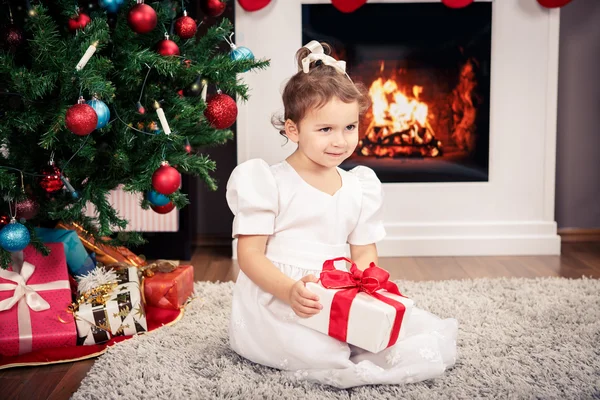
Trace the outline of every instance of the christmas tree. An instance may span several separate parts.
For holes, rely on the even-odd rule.
[[[22,11],[22,19],[13,8],[0,23],[2,28],[0,58],[0,265],[6,269],[12,251],[18,251],[29,242],[44,252],[45,248],[35,236],[35,226],[53,226],[59,221],[78,224],[101,241],[116,245],[140,244],[143,240],[140,234],[125,232],[128,220],[116,213],[107,200],[108,193],[122,184],[125,191],[145,193],[141,207],[163,213],[189,204],[186,194],[180,192],[181,172],[200,176],[212,190],[217,186],[210,173],[216,169],[215,161],[189,150],[199,147],[222,144],[234,136],[230,128],[237,116],[236,99],[247,100],[249,88],[243,83],[241,72],[268,67],[268,60],[256,60],[249,49],[235,46],[231,41],[232,23],[222,17],[202,35],[197,34],[197,23],[185,13],[184,2],[103,0],[93,9],[78,8],[73,0],[37,2]],[[221,0],[205,2],[205,13],[217,18],[226,6]],[[85,216],[85,210],[91,203],[97,211],[96,217]]]

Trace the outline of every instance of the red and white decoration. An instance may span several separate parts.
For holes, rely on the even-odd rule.
[[[383,212],[387,236],[378,246],[380,256],[404,256],[560,254],[560,241],[554,216],[559,30],[560,10],[543,8],[534,0],[501,0],[492,2],[492,30],[490,148],[490,177],[487,183],[383,183],[386,200]],[[296,149],[291,141],[282,147],[269,120],[263,117],[281,109],[280,85],[297,71],[292,59],[297,48],[302,45],[301,4],[328,4],[331,0],[287,0],[273,2],[264,12],[247,13],[236,2],[236,45],[247,47],[271,61],[270,74],[250,74],[244,77],[246,84],[258,90],[248,102],[238,104],[237,133],[238,163],[254,158],[262,158],[270,164],[277,163]],[[431,0],[410,0],[411,3],[431,4]],[[404,3],[400,0],[381,0],[377,2]]]
[[[402,294],[396,284],[389,280],[389,273],[373,264],[364,271],[359,271],[354,263],[348,272],[345,265],[337,266],[335,262],[342,263],[342,258],[325,261],[319,283],[307,282],[306,287],[318,296],[323,307],[321,312],[309,318],[299,318],[298,323],[325,334],[373,353],[377,353],[393,345],[407,333],[404,322],[409,321],[415,302]],[[369,326],[369,331],[365,330],[364,326]]]

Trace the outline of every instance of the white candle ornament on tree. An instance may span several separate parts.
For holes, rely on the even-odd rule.
[[[77,72],[78,71],[82,70],[95,52],[97,48],[98,44],[97,40],[91,44],[86,51],[83,56],[78,63],[76,67]]]
[[[160,105],[156,100],[154,103],[154,108],[155,108],[164,132],[168,135],[172,132],[171,131],[166,118],[163,110]]]

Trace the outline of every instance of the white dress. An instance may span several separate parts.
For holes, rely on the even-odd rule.
[[[298,324],[298,318],[288,305],[258,287],[241,271],[234,288],[229,334],[231,348],[242,356],[256,363],[287,371],[293,377],[344,388],[368,384],[402,384],[422,381],[440,376],[456,362],[457,321],[453,318],[444,319],[419,308],[414,308],[409,320],[402,322],[407,335],[391,347],[377,354],[370,353]],[[333,196],[308,185],[286,160],[270,167],[264,160],[253,159],[236,166],[227,184],[227,201],[234,215],[233,236],[259,234],[269,236],[265,255],[285,274],[296,281],[309,273],[318,276],[324,260],[347,255],[348,244],[363,245],[381,241],[386,233],[379,215],[383,199],[382,185],[373,171],[366,167],[356,167],[350,171],[338,170],[342,178],[342,186]]]

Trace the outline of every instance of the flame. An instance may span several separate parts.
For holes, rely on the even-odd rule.
[[[373,122],[375,126],[388,127],[388,132],[398,132],[408,130],[416,124],[421,127],[425,127],[427,122],[428,114],[428,107],[426,103],[419,101],[419,96],[423,91],[423,87],[419,86],[413,86],[412,90],[413,94],[410,98],[404,93],[400,91],[396,82],[390,79],[384,81],[383,78],[379,78],[370,85],[369,93],[372,103]]]
[[[449,96],[442,96],[435,91],[436,87],[411,86],[403,83],[398,77],[407,72],[401,69],[396,70],[392,78],[384,77],[385,63],[380,63],[380,76],[371,83],[369,90],[372,106],[366,131],[360,140],[357,152],[363,156],[388,157],[441,157],[445,153],[443,140],[451,143],[447,148],[452,151],[457,147],[463,151],[472,152],[476,144],[477,97],[475,90],[477,84],[475,72],[476,60],[469,60],[461,69],[458,83]],[[425,90],[433,91],[434,97],[430,105],[420,99]]]
[[[474,91],[477,85],[474,68],[474,61],[470,60],[462,67],[459,78],[459,82],[453,93],[453,99],[452,108],[454,115],[454,129],[452,137],[458,146],[462,149],[473,151],[475,148],[477,110],[474,99]]]

